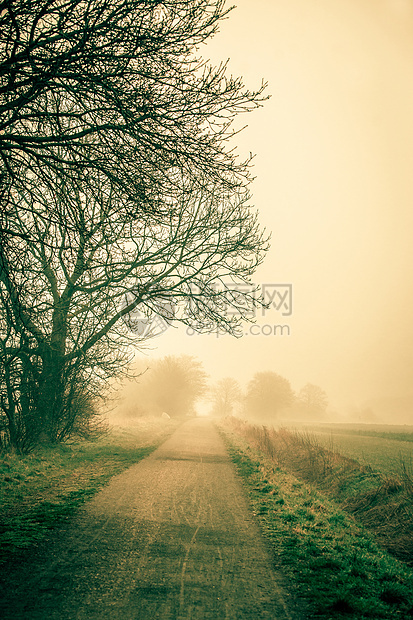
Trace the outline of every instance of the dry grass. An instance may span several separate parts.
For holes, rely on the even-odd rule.
[[[285,576],[290,590],[300,601],[304,600],[308,607],[305,617],[323,620],[389,620],[395,618],[405,619],[413,617],[413,570],[381,548],[367,529],[360,526],[352,516],[344,511],[333,498],[329,498],[312,483],[300,480],[283,466],[274,462],[275,452],[269,434],[239,426],[235,420],[234,425],[224,426],[223,436],[236,467],[245,484],[253,510],[272,551],[274,563]],[[251,437],[261,437],[273,455],[268,457],[263,450],[251,445],[252,441],[243,437],[242,430]],[[239,428],[237,433],[231,428]]]
[[[237,433],[242,436],[253,446],[269,457],[276,464],[288,470],[299,478],[312,484],[337,501],[344,510],[352,515],[373,534],[379,543],[398,558],[413,565],[413,479],[406,469],[399,475],[388,475],[374,470],[367,465],[362,465],[356,460],[341,455],[336,451],[323,448],[311,434],[294,432],[284,429],[276,430],[262,426],[253,425],[235,418],[229,418],[226,423]]]

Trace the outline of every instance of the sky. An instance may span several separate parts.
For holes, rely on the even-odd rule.
[[[247,329],[240,340],[226,335],[188,335],[183,328],[171,328],[150,342],[155,356],[186,354],[198,356],[213,379],[232,375],[245,385],[257,371],[271,370],[289,379],[295,392],[309,382],[321,386],[328,395],[331,410],[338,413],[370,406],[377,409],[378,420],[413,422],[413,326],[412,321],[413,141],[413,0],[241,0],[221,26],[220,31],[201,51],[214,65],[229,58],[229,72],[242,77],[247,88],[254,89],[265,79],[270,98],[261,109],[239,119],[249,125],[235,140],[241,157],[255,152],[252,193],[260,221],[272,234],[271,250],[253,280],[259,285],[291,284],[290,312],[275,307],[257,319],[258,326],[253,335]],[[274,329],[274,325],[286,325],[289,329]],[[286,288],[268,289],[285,293]]]

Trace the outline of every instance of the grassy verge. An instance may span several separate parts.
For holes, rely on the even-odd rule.
[[[34,546],[46,537],[49,530],[67,522],[85,501],[92,496],[115,475],[120,473],[149,454],[178,426],[179,422],[150,418],[138,420],[135,425],[127,428],[114,428],[108,434],[93,442],[79,442],[48,448],[44,447],[29,455],[4,454],[0,456],[0,503],[1,507],[0,524],[0,564],[13,559],[19,554]]]
[[[310,483],[340,504],[343,509],[352,515],[375,535],[376,540],[385,548],[398,558],[413,565],[413,477],[406,469],[401,475],[389,474],[374,469],[368,465],[362,465],[356,460],[342,455],[334,450],[330,450],[320,446],[316,438],[311,434],[292,432],[285,429],[276,430],[245,423],[234,418],[228,422],[235,431],[276,463],[299,478]]]
[[[280,565],[296,592],[310,604],[312,618],[357,620],[372,619],[408,618],[413,617],[413,571],[378,546],[371,535],[333,501],[324,495],[311,484],[300,480],[275,463],[273,458],[252,446],[237,433],[225,426],[224,432],[231,456],[246,484],[254,512],[260,520],[264,533],[270,540],[276,564]]]

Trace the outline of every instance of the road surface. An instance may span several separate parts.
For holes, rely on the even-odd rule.
[[[268,550],[253,519],[244,491],[219,435],[211,421],[200,418],[187,421],[159,448],[150,456],[116,477],[88,503],[64,534],[55,534],[37,561],[23,569],[23,584],[6,598],[1,614],[5,620],[94,620],[288,620],[301,618],[283,589],[281,576],[274,571]]]

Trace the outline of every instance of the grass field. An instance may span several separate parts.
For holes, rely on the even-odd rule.
[[[314,437],[320,445],[328,449],[357,460],[361,464],[389,474],[400,475],[405,467],[408,472],[413,474],[413,427],[408,427],[376,425],[337,425],[331,424],[320,426],[308,426],[306,431]]]
[[[252,506],[271,545],[275,564],[283,570],[293,588],[309,605],[309,617],[325,620],[373,620],[399,618],[405,620],[413,617],[413,569],[386,552],[378,542],[376,534],[364,527],[341,503],[346,496],[366,500],[372,505],[393,497],[392,486],[385,487],[383,496],[377,493],[382,478],[373,472],[365,471],[355,462],[324,451],[305,436],[303,441],[293,433],[277,433],[232,419],[226,422],[222,427],[233,460],[246,485]]]
[[[12,559],[16,555],[35,545],[47,536],[48,531],[71,519],[81,505],[113,477],[149,454],[180,424],[172,420],[165,421],[158,418],[141,418],[128,427],[113,427],[108,434],[93,442],[82,441],[47,448],[43,447],[28,455],[22,456],[11,453],[0,454],[0,564]]]
[[[400,459],[397,461],[397,448],[403,443],[399,440],[388,440],[384,438],[342,434],[329,437],[325,434],[320,438],[315,432],[291,430],[283,428],[275,429],[251,424],[233,419],[232,424],[250,443],[272,458],[274,462],[291,472],[299,478],[309,482],[339,503],[343,508],[371,531],[383,547],[390,551],[397,557],[413,565],[413,476],[407,465],[403,470]],[[371,447],[369,439],[379,442],[371,451],[371,458],[367,458],[367,449],[365,449],[363,460],[357,458],[359,455],[355,447],[358,439],[363,442],[363,446]],[[334,441],[337,437],[344,442],[348,449],[339,449]],[[397,462],[397,474],[393,469],[394,462]],[[390,441],[391,447],[385,450]]]

